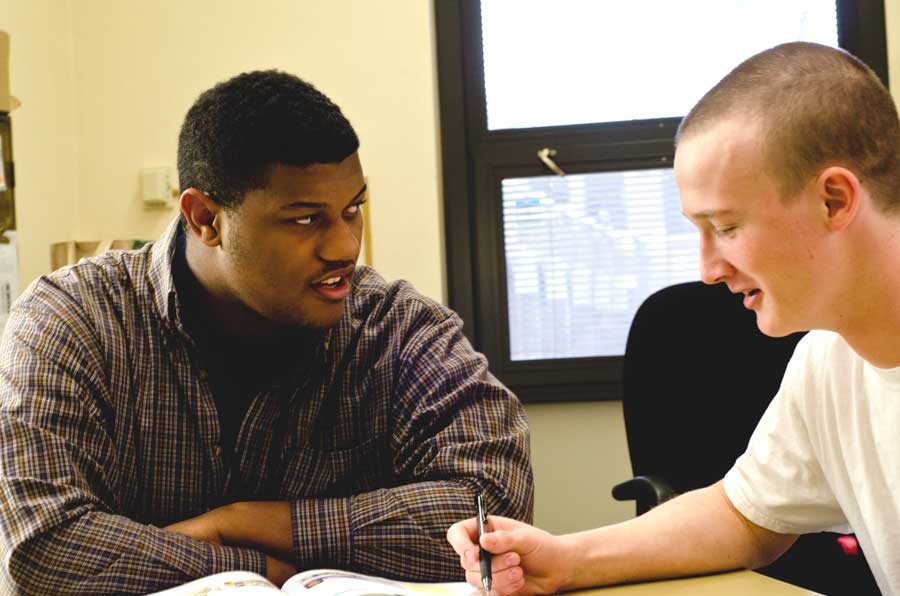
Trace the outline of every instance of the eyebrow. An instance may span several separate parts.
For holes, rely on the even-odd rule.
[[[282,206],[281,209],[285,210],[301,208],[318,209],[323,209],[328,207],[328,204],[320,202],[296,201]],[[363,184],[361,188],[347,204],[348,206],[359,199],[367,191],[367,184]]]
[[[735,214],[737,210],[729,209],[724,209],[720,210],[711,210],[696,212],[698,213],[689,214],[682,211],[682,215],[691,220],[705,220],[722,217],[730,216]]]

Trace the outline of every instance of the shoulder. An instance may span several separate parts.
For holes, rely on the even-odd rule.
[[[857,355],[842,336],[835,332],[822,330],[814,330],[809,332],[798,342],[787,370],[795,374],[801,372],[811,380],[825,381],[834,374],[845,375],[852,368],[862,363],[862,359]]]
[[[841,335],[835,332],[823,330],[812,330],[805,335],[799,342],[794,354],[803,354],[805,358],[816,359],[820,359],[824,358],[833,359],[843,359],[850,358],[856,355]]]
[[[401,280],[389,282],[371,268],[360,265],[354,273],[352,294],[348,299],[343,316],[337,327],[332,329],[331,336],[338,350],[352,350],[358,354],[389,354],[393,358],[406,359],[415,358],[424,351],[441,349],[444,345],[462,346],[466,344],[462,333],[463,323],[457,314],[437,301],[422,294],[409,282]]]
[[[39,320],[43,322],[57,322],[68,327],[79,327],[85,324],[93,326],[111,317],[121,318],[122,312],[136,304],[135,295],[149,290],[146,275],[150,260],[150,245],[136,251],[111,251],[63,268],[41,277],[31,283],[14,304],[10,314],[12,324],[18,319]]]
[[[437,301],[422,294],[410,283],[404,280],[387,281],[372,268],[360,265],[354,273],[354,289],[348,310],[352,318],[373,322],[391,323],[405,326],[428,323],[439,323],[454,318],[459,319],[454,312]]]
[[[785,372],[784,378],[776,400],[793,413],[802,417],[810,427],[820,426],[827,427],[828,421],[840,416],[850,402],[850,396],[857,391],[859,379],[863,376],[866,363],[838,333],[815,329],[804,336],[798,344]]]

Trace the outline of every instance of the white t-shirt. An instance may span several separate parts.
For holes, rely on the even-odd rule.
[[[800,341],[787,368],[780,388],[752,435],[746,452],[740,456],[724,480],[725,492],[737,509],[753,523],[780,533],[807,533],[821,531],[855,532],[883,594],[900,594],[900,369],[878,369],[860,358],[838,334],[813,330]]]

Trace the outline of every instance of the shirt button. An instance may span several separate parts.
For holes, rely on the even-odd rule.
[[[222,453],[222,447],[218,445],[215,448],[215,456],[217,457],[221,457]]]

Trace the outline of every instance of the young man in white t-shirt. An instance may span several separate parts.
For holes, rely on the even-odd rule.
[[[798,345],[780,389],[756,429],[745,452],[721,482],[674,499],[631,521],[575,534],[555,536],[528,525],[492,516],[492,531],[480,543],[493,554],[494,595],[546,593],[587,586],[762,566],[780,557],[802,533],[833,529],[856,532],[882,593],[900,593],[900,321],[900,123],[892,97],[870,69],[844,51],[808,43],[789,43],[760,53],[741,64],[703,97],[679,128],[675,166],[684,214],[700,229],[701,278],[708,284],[724,283],[756,313],[759,329],[772,337],[815,328]],[[453,525],[447,533],[473,585],[481,586],[473,519]]]

